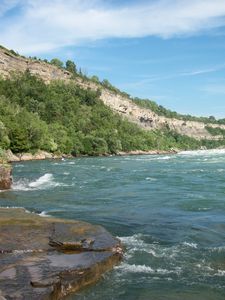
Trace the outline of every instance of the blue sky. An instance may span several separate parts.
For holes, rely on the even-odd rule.
[[[182,113],[207,116],[213,115],[219,118],[225,118],[225,0],[142,0],[138,1],[130,0],[33,0],[0,0],[0,44],[13,49],[22,54],[51,59],[57,57],[63,60],[71,59],[89,75],[97,74],[101,80],[106,78],[114,85],[134,96],[152,99],[163,106]]]

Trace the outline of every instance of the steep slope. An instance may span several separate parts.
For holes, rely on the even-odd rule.
[[[221,125],[210,123],[206,124],[202,122],[192,121],[186,121],[157,115],[157,114],[149,109],[139,107],[129,98],[114,92],[109,89],[105,88],[101,85],[80,77],[78,76],[74,76],[68,71],[38,60],[28,59],[14,54],[8,50],[2,47],[0,50],[0,74],[4,77],[9,77],[12,72],[25,72],[27,69],[32,74],[40,76],[47,84],[54,80],[62,80],[66,82],[73,81],[82,88],[96,90],[101,88],[101,94],[100,99],[114,111],[127,118],[128,120],[137,124],[142,128],[146,130],[161,129],[168,129],[176,132],[182,135],[186,135],[199,140],[203,139],[214,140],[218,140],[224,137],[221,135],[212,135],[206,127],[225,129],[225,125]]]

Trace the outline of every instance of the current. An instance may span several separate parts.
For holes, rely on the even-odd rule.
[[[13,173],[14,184],[11,191],[0,193],[0,206],[5,207],[23,207],[32,212],[45,216],[51,216],[70,219],[77,219],[104,226],[114,235],[120,238],[126,248],[124,260],[113,271],[109,272],[95,285],[80,291],[78,295],[69,297],[68,299],[89,300],[225,300],[225,150],[205,151],[182,152],[175,155],[165,155],[86,158],[67,159],[63,161],[49,160],[43,161],[23,162],[14,164]]]

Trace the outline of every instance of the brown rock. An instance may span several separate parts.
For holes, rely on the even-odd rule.
[[[12,180],[12,169],[10,165],[8,164],[1,164],[0,167],[0,190],[6,190],[11,188]]]
[[[16,162],[20,161],[19,157],[14,154],[13,154],[11,150],[7,150],[6,153],[6,157],[8,162]]]
[[[0,284],[1,298],[17,300],[28,299],[36,300],[49,299],[56,300],[61,299],[67,295],[95,282],[101,277],[103,273],[109,270],[121,260],[123,252],[119,241],[111,235],[101,226],[94,226],[84,222],[76,221],[63,220],[52,218],[43,218],[31,213],[27,213],[22,209],[8,209],[0,208]]]

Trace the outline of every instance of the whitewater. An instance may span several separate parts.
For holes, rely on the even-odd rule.
[[[175,300],[219,300],[225,299],[225,217],[225,150],[215,150],[187,151],[174,155],[158,155],[97,158],[80,158],[62,161],[43,161],[23,162],[14,164],[13,171],[14,182],[12,191],[0,193],[0,205],[6,207],[23,207],[29,211],[39,214],[43,217],[47,215],[57,217],[82,220],[97,224],[101,224],[122,241],[126,248],[123,262],[111,272],[107,273],[98,284],[82,291],[76,296],[68,299],[123,300],[141,299],[160,300],[164,299]]]

